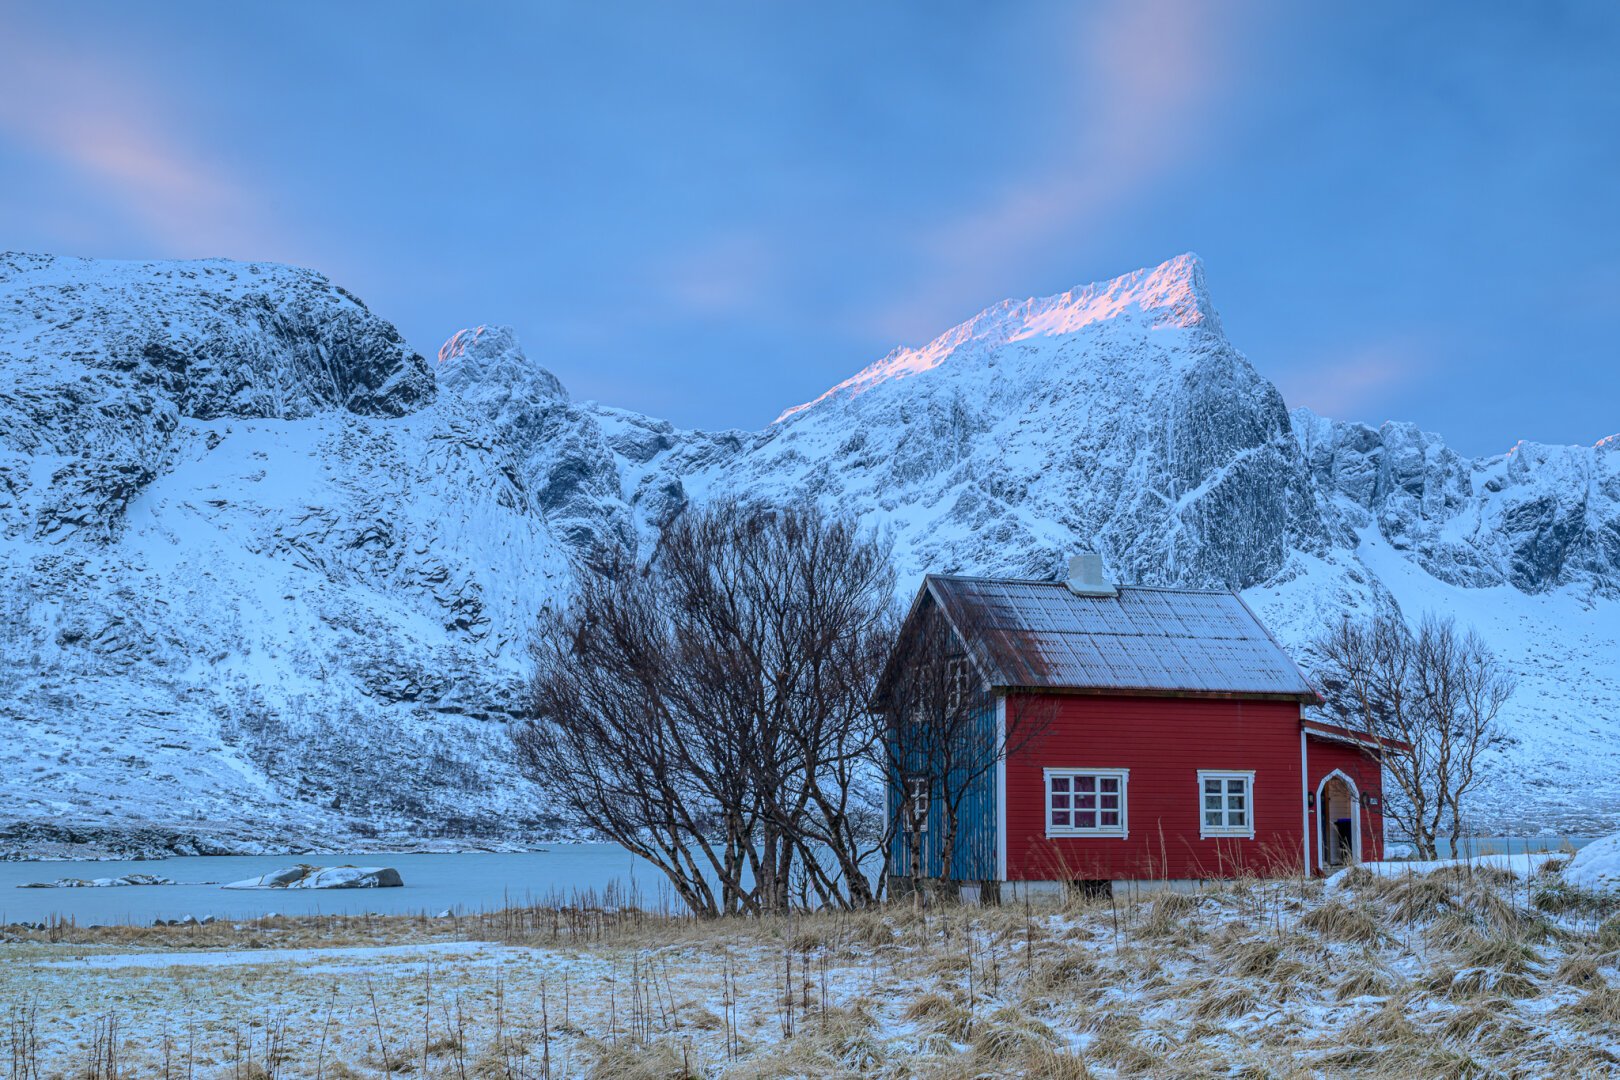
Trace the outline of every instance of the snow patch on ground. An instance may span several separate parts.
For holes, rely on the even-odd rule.
[[[1572,885],[1592,892],[1620,894],[1620,833],[1594,841],[1577,852],[1564,872],[1565,880]]]
[[[274,964],[296,965],[305,968],[317,968],[332,961],[384,960],[445,957],[479,957],[502,948],[497,942],[437,942],[382,946],[287,949],[254,949],[148,953],[93,954],[66,960],[41,962],[38,966],[48,968],[101,969],[206,967],[212,968]]]

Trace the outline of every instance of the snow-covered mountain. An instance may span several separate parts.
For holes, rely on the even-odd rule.
[[[659,528],[689,502],[723,492],[821,498],[892,532],[909,588],[928,569],[1054,576],[1076,547],[1098,547],[1121,580],[1240,587],[1285,640],[1301,645],[1348,607],[1453,611],[1485,632],[1521,677],[1508,721],[1519,743],[1493,761],[1482,829],[1583,828],[1620,819],[1620,438],[1588,448],[1521,444],[1502,457],[1467,460],[1409,424],[1373,429],[1294,412],[1226,339],[1195,256],[1045,299],[1000,303],[920,348],[901,348],[759,432],[696,433],[623,410],[576,402],[498,326],[460,331],[427,363],[355,299],[308,270],[225,262],[128,264],[9,255],[0,267],[0,565],[7,579],[0,719],[11,848],[75,838],[106,844],[142,824],[149,844],[181,832],[216,844],[345,842],[359,835],[521,838],[546,831],[545,815],[502,761],[504,725],[522,679],[524,631],[536,609],[566,591],[570,559],[604,542],[647,552]]]
[[[92,847],[283,847],[416,832],[498,836],[541,826],[539,809],[511,783],[501,718],[514,706],[526,632],[539,605],[565,582],[569,566],[513,438],[506,439],[483,389],[462,398],[453,363],[438,386],[431,366],[357,300],[310,271],[232,262],[119,263],[7,255],[0,265],[0,521],[0,634],[5,662],[0,677],[0,851],[84,842]],[[549,408],[562,393],[553,378],[509,379],[506,397]]]

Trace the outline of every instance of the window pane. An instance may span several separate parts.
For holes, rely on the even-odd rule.
[[[1102,826],[1107,827],[1118,827],[1120,823],[1120,814],[1116,811],[1103,811],[1100,816]]]
[[[1206,796],[1204,801],[1205,809],[1208,810],[1219,811],[1223,804],[1221,798],[1217,795]]]
[[[1120,802],[1120,796],[1117,794],[1103,794],[1098,797],[1100,809],[1118,809]]]
[[[1100,790],[1104,792],[1118,792],[1119,788],[1119,778],[1115,777],[1105,777],[1100,779]]]
[[[1204,789],[1207,795],[1219,796],[1221,793],[1221,781],[1218,779],[1206,779],[1204,783]]]
[[[1235,828],[1246,828],[1246,812],[1240,809],[1236,809],[1229,813],[1229,824]]]
[[[1054,794],[1051,801],[1053,809],[1068,809],[1070,804],[1070,796],[1067,794]]]
[[[1054,810],[1052,813],[1052,823],[1054,827],[1068,827],[1070,822],[1070,816],[1068,810]]]
[[[1246,780],[1234,778],[1227,781],[1227,790],[1229,794],[1240,795],[1244,793],[1246,786]]]
[[[1065,776],[1053,776],[1050,781],[1051,790],[1054,792],[1067,792],[1069,789],[1069,778]]]
[[[1095,811],[1090,811],[1078,810],[1074,812],[1074,825],[1078,828],[1096,828],[1096,815]]]
[[[1097,796],[1089,794],[1082,794],[1075,797],[1075,805],[1077,809],[1094,809],[1096,805]]]
[[[1233,796],[1228,799],[1228,805],[1229,809],[1240,811],[1245,808],[1245,799],[1241,796]]]
[[[1218,811],[1206,811],[1204,817],[1205,826],[1211,828],[1219,828],[1222,824],[1222,814]]]
[[[1095,791],[1097,777],[1089,775],[1081,775],[1074,778],[1075,786],[1076,791],[1088,792]]]

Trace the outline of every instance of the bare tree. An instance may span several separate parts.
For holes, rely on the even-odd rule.
[[[1412,839],[1423,858],[1436,857],[1438,836],[1447,834],[1455,851],[1466,822],[1465,803],[1474,786],[1480,753],[1503,739],[1495,718],[1514,690],[1513,680],[1474,630],[1459,631],[1452,619],[1426,616],[1414,632],[1399,616],[1381,616],[1361,623],[1346,619],[1317,639],[1314,650],[1324,659],[1317,673],[1326,695],[1328,710],[1342,723],[1375,738],[1398,740],[1412,747],[1409,753],[1384,754],[1384,767],[1398,788],[1398,798],[1387,803],[1386,812]]]
[[[884,767],[891,787],[901,793],[899,812],[892,817],[890,835],[898,828],[905,838],[908,875],[920,901],[924,884],[947,898],[956,897],[960,884],[951,873],[964,827],[964,811],[975,794],[984,792],[999,763],[1047,729],[1056,710],[1051,697],[1008,694],[998,718],[998,701],[968,643],[976,637],[978,627],[954,625],[928,596],[907,625],[879,685],[878,710],[885,716]],[[932,821],[931,807],[937,807],[939,875],[924,874],[925,829]]]
[[[607,558],[583,569],[571,604],[542,618],[535,646],[529,717],[514,735],[524,773],[576,820],[656,865],[695,912],[712,915],[784,910],[796,879],[805,901],[861,906],[876,899],[864,869],[881,842],[875,810],[882,793],[872,766],[879,738],[869,708],[872,686],[895,633],[894,580],[887,546],[849,521],[807,505],[780,508],[723,500],[684,514],[666,529],[655,556],[645,569]]]

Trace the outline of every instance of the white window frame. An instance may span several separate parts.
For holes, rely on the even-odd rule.
[[[1124,768],[1076,767],[1055,767],[1043,769],[1043,802],[1045,821],[1045,836],[1050,837],[1089,837],[1128,838],[1128,792],[1129,770]],[[1120,820],[1118,826],[1101,826],[1094,828],[1083,828],[1072,826],[1054,826],[1052,821],[1051,780],[1058,776],[1071,778],[1081,776],[1115,779],[1119,781],[1119,808]],[[1074,791],[1071,784],[1071,798]]]
[[[1255,770],[1199,770],[1197,774],[1197,811],[1201,838],[1238,838],[1253,839],[1255,835]],[[1222,821],[1226,821],[1230,813],[1226,781],[1239,780],[1244,781],[1245,825],[1236,827],[1226,824],[1215,826],[1208,825],[1206,820],[1205,785],[1208,780],[1222,780]]]
[[[903,781],[903,800],[901,810],[903,831],[907,833],[915,832],[920,835],[927,832],[929,814],[931,807],[931,778],[924,776],[910,776]],[[914,813],[912,806],[920,803],[921,813]]]
[[[972,667],[967,657],[956,657],[946,661],[946,680],[947,684],[946,703],[947,713],[953,715],[961,708],[975,688]]]

